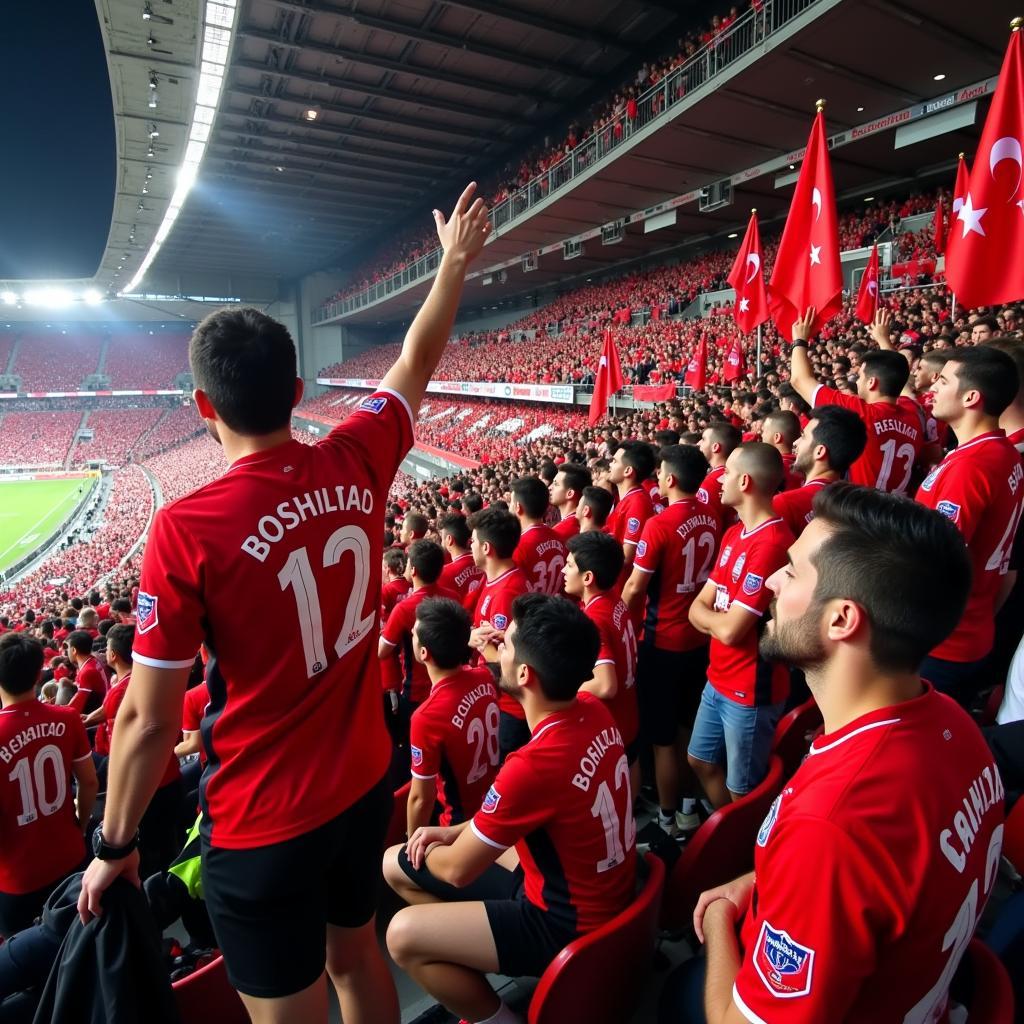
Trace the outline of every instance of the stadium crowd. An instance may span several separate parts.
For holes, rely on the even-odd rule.
[[[380,379],[376,392],[320,394],[298,408],[338,422],[323,443],[291,428],[296,357],[288,333],[258,311],[230,309],[203,322],[192,341],[198,410],[210,430],[146,458],[164,496],[141,563],[121,561],[149,522],[153,493],[138,465],[117,471],[105,521],[86,544],[68,548],[0,598],[0,699],[66,735],[55,753],[78,795],[25,824],[0,851],[0,935],[23,934],[55,887],[81,864],[100,770],[107,801],[76,905],[86,922],[117,877],[141,872],[154,912],[195,810],[178,756],[208,758],[201,794],[202,899],[187,884],[173,911],[224,952],[229,979],[255,1017],[275,1006],[293,1020],[326,1018],[324,963],[345,1015],[373,1005],[381,1021],[399,1018],[373,921],[380,878],[406,903],[386,929],[392,959],[457,1019],[502,1024],[520,1020],[487,983],[486,974],[539,977],[564,947],[622,915],[638,896],[639,844],[673,868],[682,847],[775,777],[774,802],[749,837],[751,872],[683,902],[682,919],[707,948],[664,981],[661,1020],[700,1019],[702,989],[709,1019],[779,1019],[779,1005],[796,1005],[806,1019],[942,1019],[950,981],[992,890],[1006,791],[1024,790],[1021,540],[1015,538],[1024,503],[1024,352],[1019,305],[956,311],[943,285],[893,292],[870,325],[856,322],[851,303],[816,335],[799,319],[789,338],[765,331],[764,364],[726,385],[722,360],[735,335],[728,311],[683,321],[679,274],[698,290],[720,283],[728,262],[718,257],[602,286],[559,302],[560,335],[549,336],[540,321],[446,346],[464,270],[487,238],[486,212],[467,195],[438,230],[446,253],[434,290],[402,345],[345,363],[334,375]],[[577,410],[425,395],[427,380],[483,366],[498,379],[587,381],[607,327],[632,382],[678,381],[701,339],[711,343],[706,389],[586,425]],[[415,439],[481,461],[481,468],[425,482],[397,470]],[[804,743],[783,779],[775,734],[785,710],[811,707],[824,734]],[[1004,685],[999,721],[980,732],[970,719]],[[652,300],[659,314],[641,327],[622,314]],[[634,808],[642,791],[653,817],[638,834]],[[862,241],[879,227],[860,218],[844,227]],[[252,625],[272,627],[273,645],[254,640]],[[960,922],[956,949],[949,953],[949,922]],[[15,742],[0,731],[0,757]]]

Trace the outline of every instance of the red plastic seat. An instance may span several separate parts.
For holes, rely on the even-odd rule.
[[[783,766],[783,779],[788,780],[796,771],[809,750],[811,734],[823,723],[821,712],[813,698],[811,698],[788,713],[778,722],[771,751],[781,759]]]
[[[1024,798],[1020,798],[1016,803],[1005,821],[1003,838],[1002,853],[1020,874],[1024,875]]]
[[[976,937],[969,944],[966,956],[973,974],[973,997],[967,1009],[969,1024],[1013,1024],[1015,1017],[1014,1009],[1015,1003],[1011,980],[1005,967],[993,951]]]
[[[652,965],[658,915],[665,875],[664,862],[649,853],[645,858],[648,876],[635,900],[623,911],[604,925],[569,944],[545,970],[530,1001],[528,1024],[565,1024],[570,1021],[584,1021],[588,1024],[621,1024],[629,1020],[636,1006],[638,994],[647,982]]]
[[[190,975],[173,983],[172,987],[179,1015],[184,1024],[249,1024],[250,1019],[240,998],[228,981],[223,956],[218,956],[215,960]]]
[[[767,774],[761,784],[744,797],[716,811],[695,833],[676,862],[666,885],[661,917],[662,928],[673,929],[689,927],[698,898],[703,891],[728,882],[753,868],[755,842],[759,830],[773,802],[783,786],[783,765],[780,757],[772,755]]]
[[[411,788],[411,780],[395,791],[392,813],[385,839],[385,849],[403,842],[406,837],[407,811],[408,798]]]

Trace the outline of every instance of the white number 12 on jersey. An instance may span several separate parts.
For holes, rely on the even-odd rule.
[[[323,554],[323,568],[338,565],[344,553],[351,553],[353,564],[353,582],[346,606],[342,628],[334,644],[336,654],[340,659],[369,632],[375,621],[374,611],[362,617],[369,582],[370,568],[370,545],[366,532],[359,527],[351,524],[337,529],[327,540]],[[317,675],[327,667],[327,662],[320,601],[317,584],[306,547],[290,552],[278,576],[282,592],[290,586],[294,591],[308,678]]]

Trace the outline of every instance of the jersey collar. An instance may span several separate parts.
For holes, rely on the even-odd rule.
[[[747,539],[763,529],[774,524],[780,523],[783,521],[781,517],[776,517],[766,521],[747,533],[746,529],[741,525],[741,539]]]
[[[847,741],[865,732],[891,726],[915,715],[934,700],[934,689],[927,680],[922,680],[925,690],[921,695],[908,701],[869,712],[830,734],[823,735],[814,740],[810,747],[809,755],[821,755],[841,746]]]

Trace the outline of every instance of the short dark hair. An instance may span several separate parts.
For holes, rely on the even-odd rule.
[[[576,564],[581,573],[593,572],[597,589],[606,591],[612,588],[616,583],[624,565],[624,555],[622,545],[610,534],[596,531],[574,535],[567,543],[568,552],[573,555]]]
[[[916,672],[925,656],[949,635],[961,618],[971,586],[971,562],[961,534],[950,520],[910,499],[841,481],[820,490],[813,503],[814,516],[831,528],[831,534],[811,559],[819,574],[813,598],[820,604],[839,597],[853,600],[864,609],[871,625],[870,653],[879,667],[889,671]]]
[[[580,504],[591,509],[593,518],[599,527],[604,526],[611,511],[613,503],[612,495],[605,488],[596,486],[589,486],[584,489],[581,497]]]
[[[574,491],[578,500],[584,489],[592,484],[592,476],[590,471],[586,466],[576,463],[562,463],[558,468],[558,472],[563,475],[565,488]]]
[[[984,347],[993,349],[1007,354],[1014,362],[1018,375],[1018,398],[1022,387],[1024,389],[1024,343],[1020,339],[1004,336],[999,336],[989,340]]]
[[[922,353],[919,359],[923,362],[928,363],[940,369],[944,366],[949,359],[952,350],[946,349],[933,349]]]
[[[957,364],[958,394],[962,395],[966,390],[975,389],[982,394],[982,407],[985,414],[999,417],[1016,398],[1019,382],[1016,361],[1004,351],[985,345],[956,348],[950,355],[948,362]]]
[[[543,695],[550,701],[569,701],[576,695],[581,684],[592,677],[600,645],[597,627],[576,604],[562,597],[529,592],[518,597],[513,601],[512,611],[516,629],[514,641],[516,664],[529,666],[537,675]]]
[[[395,547],[389,547],[384,551],[383,560],[388,569],[393,573],[400,574],[404,573],[406,560],[406,554],[401,548]]]
[[[403,521],[403,526],[408,528],[414,537],[423,537],[429,527],[429,523],[426,517],[419,512],[410,511],[405,514]]]
[[[419,643],[426,648],[439,668],[454,669],[466,663],[471,655],[469,644],[471,626],[470,615],[458,602],[449,598],[435,597],[421,601],[416,607],[416,629]]]
[[[828,405],[815,408],[810,417],[815,424],[812,433],[812,442],[815,446],[822,445],[828,450],[829,465],[831,469],[841,475],[845,474],[853,463],[862,455],[867,442],[867,432],[865,424],[861,416],[852,410],[833,405]]]
[[[544,517],[549,504],[549,493],[547,488],[539,478],[534,476],[529,476],[516,479],[512,483],[510,489],[514,501],[521,505],[526,516],[530,519],[540,519]]]
[[[649,444],[639,441],[627,441],[621,445],[621,460],[624,465],[631,467],[634,471],[635,477],[638,482],[648,479],[654,471],[655,465],[655,457],[653,449]]]
[[[468,547],[471,539],[471,533],[465,516],[459,513],[451,513],[438,520],[437,527],[440,534],[448,534],[456,546],[462,548]]]
[[[801,430],[799,417],[790,410],[776,409],[768,414],[765,418],[764,424],[769,433],[777,432],[781,434],[785,442],[791,446],[800,436]]]
[[[444,565],[444,553],[439,544],[434,541],[425,539],[418,539],[410,544],[407,550],[408,561],[421,581],[426,584],[432,584],[436,582],[440,575]]]
[[[110,628],[106,636],[106,644],[120,658],[125,661],[131,661],[135,634],[135,626],[127,624],[116,624]]]
[[[752,441],[739,446],[739,471],[750,476],[753,480],[759,492],[763,495],[773,495],[782,484],[785,474],[785,468],[781,455],[776,448],[764,442]]]
[[[480,493],[475,491],[464,494],[461,500],[462,507],[468,516],[483,509],[483,498]]]
[[[131,614],[132,608],[130,599],[126,598],[118,598],[111,602],[111,611],[114,611],[125,614]]]
[[[16,696],[29,692],[33,688],[40,676],[44,659],[43,647],[38,640],[23,633],[8,632],[0,636],[0,685],[6,692]]]
[[[492,506],[475,513],[467,519],[470,530],[476,532],[480,541],[491,545],[497,558],[507,559],[512,557],[521,535],[521,529],[518,519],[508,510]]]
[[[897,352],[889,350],[873,350],[864,354],[861,361],[865,377],[875,377],[879,383],[879,393],[884,397],[897,399],[909,378],[910,368],[906,359]]]
[[[86,654],[91,653],[93,640],[92,636],[84,630],[75,630],[68,635],[67,640],[69,647],[80,653]]]
[[[663,448],[660,453],[661,464],[671,476],[675,478],[678,489],[687,494],[695,494],[700,487],[709,469],[708,463],[701,451],[693,445],[675,444]]]
[[[89,592],[88,597],[89,604],[97,608],[101,602],[100,593],[95,589]]]
[[[255,308],[245,307],[219,310],[206,317],[193,332],[189,348],[189,360],[195,386],[206,394],[218,415],[231,430],[246,436],[266,435],[288,425],[295,400],[297,369],[295,345],[288,331],[282,324]]]
[[[711,424],[707,429],[711,443],[719,444],[723,453],[727,458],[742,442],[742,435],[739,429],[730,422],[724,420]]]
[[[987,326],[992,332],[999,332],[999,326],[998,319],[995,315],[987,314],[978,316],[975,319],[970,325],[971,329],[978,325]]]
[[[660,448],[676,445],[679,443],[680,437],[679,432],[671,429],[662,429],[655,432],[655,440]]]

